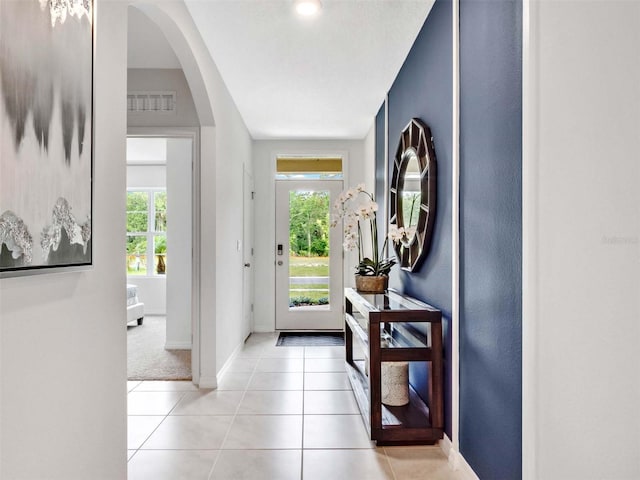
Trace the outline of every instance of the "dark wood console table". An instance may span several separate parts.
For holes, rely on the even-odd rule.
[[[379,445],[433,444],[443,437],[443,365],[441,312],[433,307],[390,289],[386,294],[362,294],[351,288],[345,288],[345,340],[347,372],[365,424],[372,440]],[[427,362],[428,398],[423,400],[410,384],[409,389],[410,402],[404,406],[389,406],[382,404],[381,389],[381,362]]]

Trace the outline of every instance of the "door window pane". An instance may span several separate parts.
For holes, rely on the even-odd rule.
[[[325,191],[316,192],[308,191],[291,191],[289,198],[289,239],[290,243],[289,276],[289,308],[328,308],[329,300],[329,192]]]

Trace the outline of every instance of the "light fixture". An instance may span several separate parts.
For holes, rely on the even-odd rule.
[[[298,14],[305,16],[310,16],[314,15],[318,13],[322,7],[320,0],[295,0],[295,7]]]

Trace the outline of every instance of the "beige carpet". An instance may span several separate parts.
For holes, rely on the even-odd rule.
[[[142,326],[127,326],[127,367],[129,380],[191,380],[191,350],[165,350],[165,316],[145,316]]]

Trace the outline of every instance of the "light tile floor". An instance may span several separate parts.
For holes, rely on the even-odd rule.
[[[128,382],[128,443],[129,453],[128,480],[382,480],[463,480],[461,474],[450,470],[445,456],[438,446],[414,447],[377,447],[369,441],[344,369],[343,347],[275,347],[276,334],[253,334],[232,362],[217,390],[199,390],[189,382]]]

